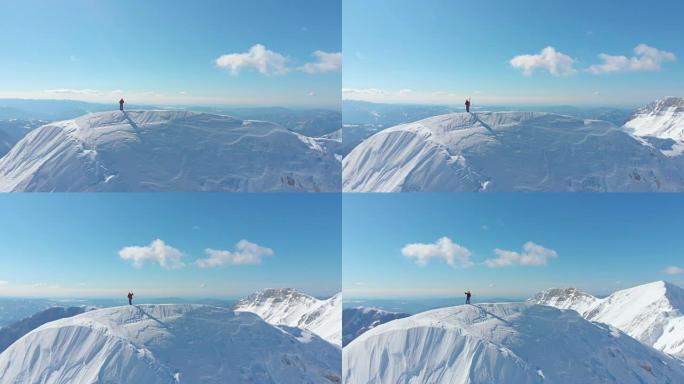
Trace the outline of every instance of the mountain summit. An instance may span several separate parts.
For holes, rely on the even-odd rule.
[[[634,113],[624,126],[635,135],[640,136],[651,136],[663,139],[672,139],[680,142],[684,141],[684,98],[678,97],[668,97],[652,103]]]
[[[234,312],[226,309],[201,305],[137,305],[96,310],[77,316],[47,323],[18,340],[0,355],[0,383],[43,383],[58,384],[81,383],[135,383],[162,384],[185,383],[277,383],[289,384],[312,383],[338,383],[341,379],[340,350],[311,333],[297,329],[272,326],[253,314]]]
[[[282,325],[304,329],[314,333],[333,344],[341,347],[342,297],[340,293],[326,300],[322,300],[290,288],[266,289],[255,293],[239,301],[234,307],[234,311],[255,313],[267,322],[276,325]]]
[[[587,321],[572,311],[525,303],[467,305],[433,310],[381,325],[361,335],[343,349],[344,383],[384,383],[485,384],[503,382],[521,384],[553,383],[558,384],[593,383],[656,384],[684,382],[684,367],[681,362],[642,344],[612,327]]]
[[[680,358],[684,358],[684,289],[662,280],[626,289],[617,291],[605,298],[599,299],[571,288],[564,290],[547,290],[529,299],[533,303],[574,310],[588,320],[608,324],[617,328],[647,345]],[[569,296],[568,292],[577,292]]]
[[[631,191],[684,191],[684,168],[681,161],[665,154],[660,149],[608,122],[582,119],[557,114],[536,112],[478,112],[446,114],[382,130],[364,141],[351,151],[343,160],[343,190],[350,192],[455,191],[600,191],[604,192]]]
[[[231,117],[197,112],[165,111],[120,111],[89,114],[75,119],[47,124],[31,132],[16,144],[0,161],[0,191],[231,191],[235,192],[298,191],[340,191],[340,162],[328,145],[333,145],[332,140],[302,136],[272,123],[236,119]]]

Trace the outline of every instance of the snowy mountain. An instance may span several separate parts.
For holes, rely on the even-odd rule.
[[[342,345],[345,346],[362,334],[380,325],[393,320],[411,316],[406,313],[400,313],[385,311],[377,308],[367,307],[345,308],[342,313]]]
[[[530,298],[527,302],[555,307],[561,309],[572,309],[582,315],[595,304],[599,299],[587,293],[574,288],[553,288],[541,292]]]
[[[676,97],[668,97],[652,103],[634,113],[628,121],[624,125],[625,128],[637,136],[651,136],[663,139],[672,139],[680,142],[684,141],[684,98]]]
[[[684,364],[642,344],[614,328],[584,320],[574,311],[523,303],[469,305],[438,309],[383,324],[363,334],[343,349],[344,384],[379,383],[483,384],[498,383],[537,384],[541,383],[568,384],[582,383],[659,384],[684,382]]]
[[[0,161],[0,191],[251,191],[340,191],[340,161],[327,147],[330,140],[303,136],[271,123],[239,120],[232,117],[185,111],[116,111],[89,114],[76,119],[47,124],[31,132],[16,144]]]
[[[266,289],[255,293],[239,301],[232,309],[238,312],[253,312],[270,324],[301,328],[314,333],[333,344],[341,346],[341,332],[342,312],[341,305],[342,298],[340,293],[326,300],[321,300],[289,288],[283,289]]]
[[[22,337],[0,355],[0,383],[42,383],[46,384],[89,383],[146,383],[150,384],[195,383],[335,383],[340,381],[340,350],[309,332],[272,326],[253,314],[232,312],[226,309],[201,305],[136,305],[95,310],[77,316],[48,323]]]
[[[457,191],[684,191],[684,161],[667,155],[646,141],[630,134],[608,122],[592,120],[584,120],[568,116],[536,112],[480,112],[447,114],[382,130],[359,144],[343,161],[343,190],[351,192]]]
[[[29,317],[16,322],[6,327],[0,328],[0,353],[6,349],[14,342],[34,329],[46,323],[59,319],[71,317],[85,312],[94,308],[82,306],[83,307],[52,307],[39,312]]]
[[[645,344],[679,358],[684,358],[684,289],[672,284],[662,281],[658,281],[618,291],[603,299],[595,298],[585,293],[579,293],[572,299],[565,293],[568,291],[578,291],[570,289],[565,292],[561,290],[552,290],[541,293],[530,299],[530,302],[575,310],[588,320],[605,323],[615,327]]]

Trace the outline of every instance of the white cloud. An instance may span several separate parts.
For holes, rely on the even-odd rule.
[[[181,260],[183,256],[182,252],[175,248],[166,244],[161,239],[156,239],[147,246],[128,246],[123,248],[119,251],[119,255],[123,260],[132,261],[134,267],[139,268],[146,262],[155,262],[165,268],[177,269],[181,268],[185,265]]]
[[[243,239],[236,244],[234,251],[222,250],[217,250],[209,248],[204,250],[208,258],[196,260],[196,265],[202,268],[208,268],[217,267],[225,265],[260,265],[264,256],[273,256],[274,253],[272,249],[255,244]]]
[[[62,94],[83,95],[102,95],[103,93],[102,91],[91,89],[50,89],[52,90],[47,90],[43,91],[46,93],[53,94]]]
[[[288,72],[287,65],[287,59],[282,55],[267,49],[263,44],[256,44],[244,53],[239,53],[225,54],[216,59],[216,65],[220,67],[228,70],[234,75],[239,74],[241,70],[249,68],[254,68],[260,73],[266,75],[281,75]]]
[[[237,75],[243,70],[252,68],[264,75],[283,75],[293,71],[300,71],[311,74],[315,74],[341,70],[342,64],[342,53],[338,52],[327,52],[319,50],[313,52],[313,56],[317,59],[315,62],[309,62],[299,67],[291,67],[289,64],[290,60],[281,54],[270,50],[261,44],[254,44],[247,52],[226,54],[222,55],[215,60],[216,65],[230,71],[232,75]]]
[[[683,268],[676,266],[667,266],[663,271],[663,273],[670,275],[684,274],[684,268]]]
[[[494,252],[498,258],[485,260],[485,264],[490,267],[507,267],[516,265],[531,266],[543,266],[547,265],[549,259],[553,259],[559,257],[555,250],[549,249],[528,240],[523,246],[523,249],[521,253],[514,251],[499,249],[495,249]]]
[[[0,285],[5,285],[9,284],[9,281],[4,280],[0,280]]]
[[[200,283],[199,286],[199,288],[206,288],[206,283]]]
[[[598,56],[604,62],[601,64],[593,65],[589,67],[588,71],[593,74],[602,74],[618,72],[637,71],[660,71],[662,63],[676,60],[676,56],[673,53],[665,51],[644,44],[640,44],[634,48],[635,56],[629,57],[621,55],[610,55],[603,53]]]
[[[420,266],[426,266],[431,259],[442,260],[451,266],[458,267],[467,267],[472,265],[470,258],[472,254],[470,250],[460,245],[455,243],[449,237],[442,237],[434,243],[414,243],[405,245],[401,251],[404,256],[415,259],[416,264]]]
[[[314,91],[310,91],[306,94],[311,97],[316,96],[316,92]]]
[[[355,88],[342,88],[343,97],[345,96],[350,97],[348,96],[364,95],[371,95],[375,96],[382,95],[387,95],[391,93],[385,90],[374,88],[357,89]]]
[[[317,62],[308,63],[304,64],[302,68],[304,72],[312,74],[328,72],[335,71],[340,71],[342,64],[342,52],[331,53],[318,50],[312,54],[317,58]]]
[[[574,68],[575,60],[571,57],[555,50],[555,48],[548,46],[542,50],[539,54],[529,54],[517,56],[510,60],[510,65],[515,68],[521,69],[526,76],[532,75],[535,70],[545,70],[555,76],[571,75],[577,72]]]

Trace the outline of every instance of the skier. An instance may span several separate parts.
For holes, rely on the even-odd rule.
[[[469,113],[470,112],[470,108],[471,104],[470,98],[467,98],[465,102],[466,111]]]
[[[127,296],[128,297],[129,305],[132,305],[133,293],[129,292]]]
[[[120,109],[120,111],[123,111],[124,109],[124,100],[122,97],[119,101]]]
[[[466,295],[466,304],[471,304],[471,302],[470,302],[472,294],[471,293],[468,289],[464,294]]]

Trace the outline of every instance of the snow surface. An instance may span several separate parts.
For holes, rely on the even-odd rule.
[[[83,306],[77,307],[60,307],[56,306],[41,311],[31,316],[18,321],[6,327],[0,328],[0,353],[21,337],[36,328],[46,323],[63,318],[71,317],[96,308],[92,307]]]
[[[667,97],[656,101],[643,108],[638,110],[623,126],[637,136],[652,136],[664,139],[672,139],[680,142],[684,141],[684,98],[676,97]]]
[[[201,305],[136,305],[96,310],[77,316],[48,323],[24,336],[0,355],[0,383],[38,383],[51,384],[84,383],[142,383],[151,384],[194,383],[336,383],[340,381],[340,349],[303,330],[274,327],[253,314],[234,312],[226,309]]]
[[[333,344],[341,346],[342,332],[341,328],[342,318],[342,297],[340,292],[327,300],[321,300],[290,288],[281,289],[266,289],[255,293],[239,301],[234,307],[235,311],[255,313],[270,324],[301,328],[314,333]]]
[[[340,191],[340,162],[333,152],[339,143],[323,138],[306,137],[271,123],[239,120],[232,117],[184,111],[114,111],[89,114],[78,118],[44,125],[25,136],[0,161],[0,191],[221,191],[244,192],[279,191]]]
[[[684,161],[667,154],[647,141],[634,136],[607,122],[539,112],[478,112],[440,115],[412,123],[399,125],[379,132],[362,142],[343,159],[343,192],[457,191],[684,191]]]
[[[574,288],[553,288],[540,292],[527,301],[537,304],[546,305],[562,309],[570,309],[574,310],[580,314],[584,313],[594,305],[599,299],[587,293]]]
[[[503,383],[530,384],[548,383],[561,384],[593,383],[636,384],[684,383],[684,367],[683,363],[649,347],[604,324],[588,322],[573,311],[525,303],[467,305],[433,310],[381,325],[363,334],[343,349],[344,383],[449,384],[480,384]]]
[[[342,317],[342,332],[343,334],[342,345],[345,346],[362,334],[380,325],[393,320],[410,316],[409,314],[392,312],[372,307],[357,307],[355,308],[347,308],[343,310]]]
[[[662,281],[654,282],[618,291],[603,299],[596,298],[588,294],[573,289],[544,291],[529,300],[534,303],[575,310],[584,317],[589,320],[608,324],[617,328],[634,338],[650,346],[679,358],[684,358],[684,289],[670,283]],[[575,296],[568,296],[567,292],[576,292]]]

